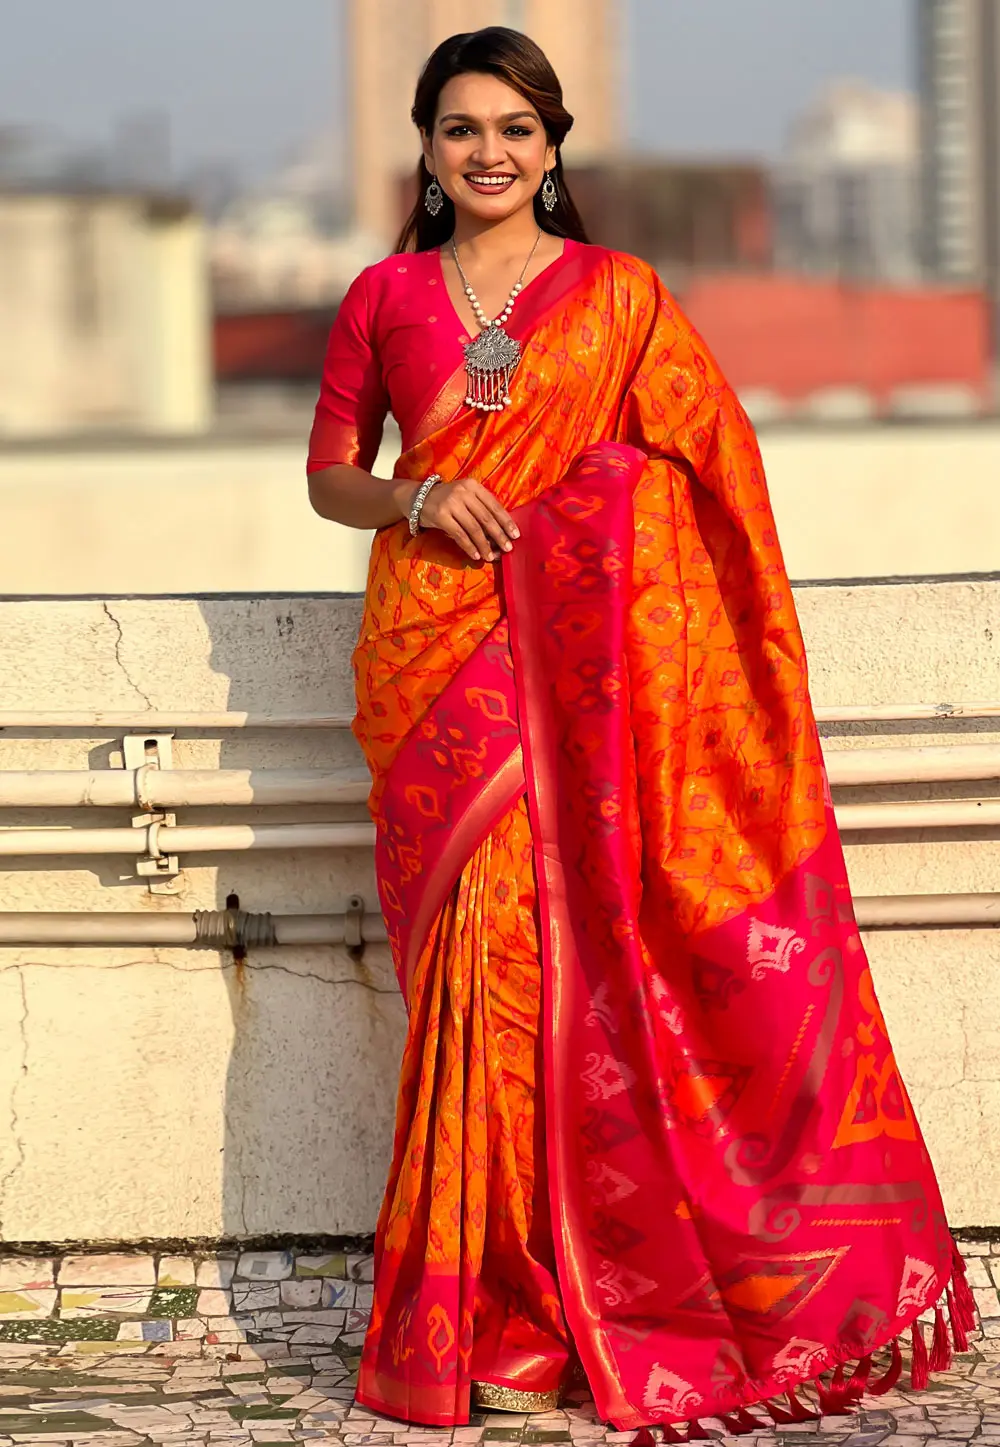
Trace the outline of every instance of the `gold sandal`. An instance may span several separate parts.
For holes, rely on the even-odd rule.
[[[549,1392],[529,1392],[485,1382],[473,1381],[471,1389],[471,1399],[473,1410],[532,1414],[552,1411],[558,1407],[561,1395],[559,1388]]]

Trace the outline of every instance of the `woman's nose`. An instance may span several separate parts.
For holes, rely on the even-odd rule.
[[[501,166],[506,159],[506,150],[502,138],[498,132],[486,131],[481,137],[473,158],[476,164],[486,169]]]

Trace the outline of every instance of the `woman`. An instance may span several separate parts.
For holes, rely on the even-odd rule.
[[[372,769],[381,898],[409,1016],[390,1181],[378,1224],[375,1303],[359,1377],[359,1402],[412,1423],[465,1423],[471,1404],[533,1411],[554,1404],[572,1369],[582,1367],[602,1417],[620,1429],[689,1421],[720,1416],[733,1432],[761,1429],[753,1402],[782,1422],[809,1415],[791,1388],[817,1381],[824,1410],[845,1410],[862,1395],[877,1348],[890,1348],[874,1391],[899,1379],[899,1336],[913,1324],[915,1383],[926,1379],[927,1351],[916,1317],[957,1290],[952,1334],[962,1346],[971,1311],[931,1167],[892,1055],[856,927],[807,692],[806,663],[752,428],[709,353],[649,266],[589,244],[564,182],[559,148],[572,123],[548,61],[524,35],[497,27],[445,41],[426,63],[412,112],[423,142],[420,197],[396,253],[356,279],[334,325],[310,449],[310,494],[318,513],[376,534],[356,666],[359,738]],[[388,408],[400,423],[404,450],[391,481],[370,476]],[[950,1360],[948,1330],[938,1304],[930,1365]]]

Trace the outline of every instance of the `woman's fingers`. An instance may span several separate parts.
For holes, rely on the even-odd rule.
[[[517,539],[520,535],[517,527],[510,515],[492,494],[481,488],[480,496],[502,529],[505,536],[510,539]]]
[[[483,498],[475,496],[470,498],[468,506],[490,537],[502,551],[511,551],[512,543],[502,522],[490,508]]]
[[[494,561],[499,551],[510,551],[513,539],[519,536],[518,529],[502,505],[480,484],[473,479],[465,478],[450,484],[439,484],[427,497],[421,519],[422,525],[444,531],[474,560]]]
[[[472,560],[481,561],[481,555],[475,543],[470,535],[458,522],[449,520],[446,526],[443,521],[440,530],[444,531]]]
[[[469,501],[456,499],[454,507],[454,519],[472,540],[480,556],[488,561],[492,561],[494,557],[494,545]]]

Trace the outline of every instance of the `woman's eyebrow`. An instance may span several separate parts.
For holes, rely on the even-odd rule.
[[[463,113],[451,113],[439,118],[439,124],[458,120],[476,123],[477,118]],[[499,117],[500,122],[507,122],[524,117],[537,118],[536,113],[531,110],[522,110]]]

